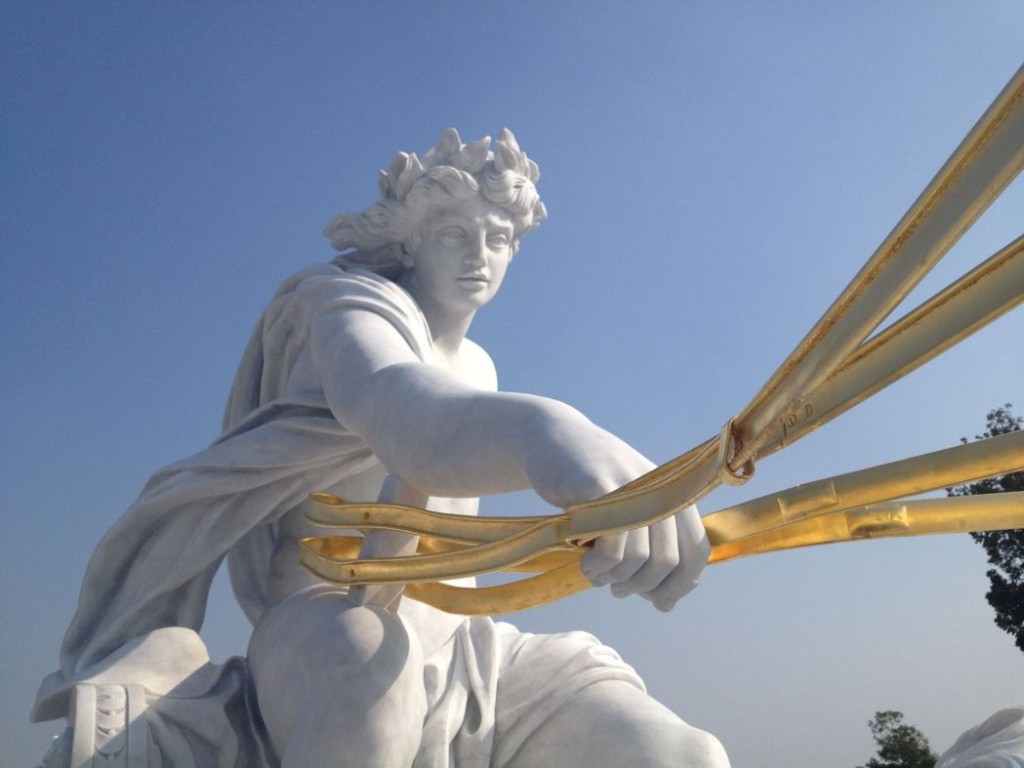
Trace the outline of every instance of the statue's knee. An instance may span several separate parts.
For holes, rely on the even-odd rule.
[[[306,642],[307,662],[324,675],[337,682],[359,679],[364,682],[377,681],[381,684],[389,684],[410,677],[422,681],[422,653],[416,636],[398,615],[384,609],[361,606],[349,606],[318,622],[319,631]]]
[[[311,599],[299,595],[280,604],[259,621],[248,650],[259,706],[276,748],[284,756],[301,741],[303,753],[331,754],[341,744],[358,745],[363,754],[378,754],[397,733],[410,733],[410,745],[394,744],[403,751],[413,750],[426,712],[422,652],[414,634],[397,614],[378,608],[353,606],[338,593]]]

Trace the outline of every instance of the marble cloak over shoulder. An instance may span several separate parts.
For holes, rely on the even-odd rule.
[[[316,490],[330,487],[376,463],[365,441],[336,420],[320,390],[285,394],[292,367],[307,342],[311,324],[323,313],[345,309],[363,309],[387,318],[421,360],[429,362],[434,354],[426,321],[412,298],[394,283],[369,272],[321,264],[294,275],[281,285],[256,327],[240,365],[226,410],[223,435],[206,450],[157,472],[148,482],[137,501],[102,539],[87,568],[76,612],[61,649],[61,668],[43,681],[32,715],[36,721],[65,716],[69,687],[87,677],[120,647],[163,627],[183,627],[198,631],[203,620],[211,581],[224,556],[228,555],[233,591],[247,615],[254,623],[266,607],[270,558],[277,520]]]

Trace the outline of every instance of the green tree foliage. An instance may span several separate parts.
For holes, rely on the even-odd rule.
[[[971,533],[973,539],[984,547],[989,564],[994,566],[986,572],[991,585],[986,597],[995,612],[995,622],[998,627],[1014,637],[1016,646],[1024,653],[1024,529]],[[1019,491],[1024,491],[1024,472],[1018,472],[986,479],[947,490],[950,496],[960,496]],[[987,430],[975,439],[983,439],[1019,430],[1024,428],[1024,417],[1014,417],[1010,403],[987,414]]]
[[[878,745],[878,755],[859,768],[933,768],[938,758],[931,750],[927,738],[915,727],[903,723],[903,713],[896,711],[886,711],[876,712],[875,717],[868,723],[874,739]]]

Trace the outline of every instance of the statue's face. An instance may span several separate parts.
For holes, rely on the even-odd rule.
[[[499,290],[512,255],[513,220],[504,210],[479,195],[470,200],[435,209],[420,226],[421,241],[416,251],[411,254],[412,265],[403,284],[425,311],[440,310],[446,313],[471,312],[487,303]]]

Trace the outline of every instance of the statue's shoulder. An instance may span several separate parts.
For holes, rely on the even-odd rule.
[[[304,313],[315,313],[331,306],[353,306],[373,309],[386,314],[398,316],[409,322],[416,323],[422,322],[420,309],[411,296],[402,288],[392,281],[368,270],[325,262],[308,266],[287,277],[277,288],[265,314],[271,317],[282,314],[294,314],[297,308]]]
[[[389,294],[405,293],[395,283],[368,270],[359,268],[340,266],[333,262],[322,262],[309,265],[293,273],[282,281],[275,292],[275,297],[284,296],[305,290],[312,286],[324,285],[331,286],[338,290],[381,292]]]

